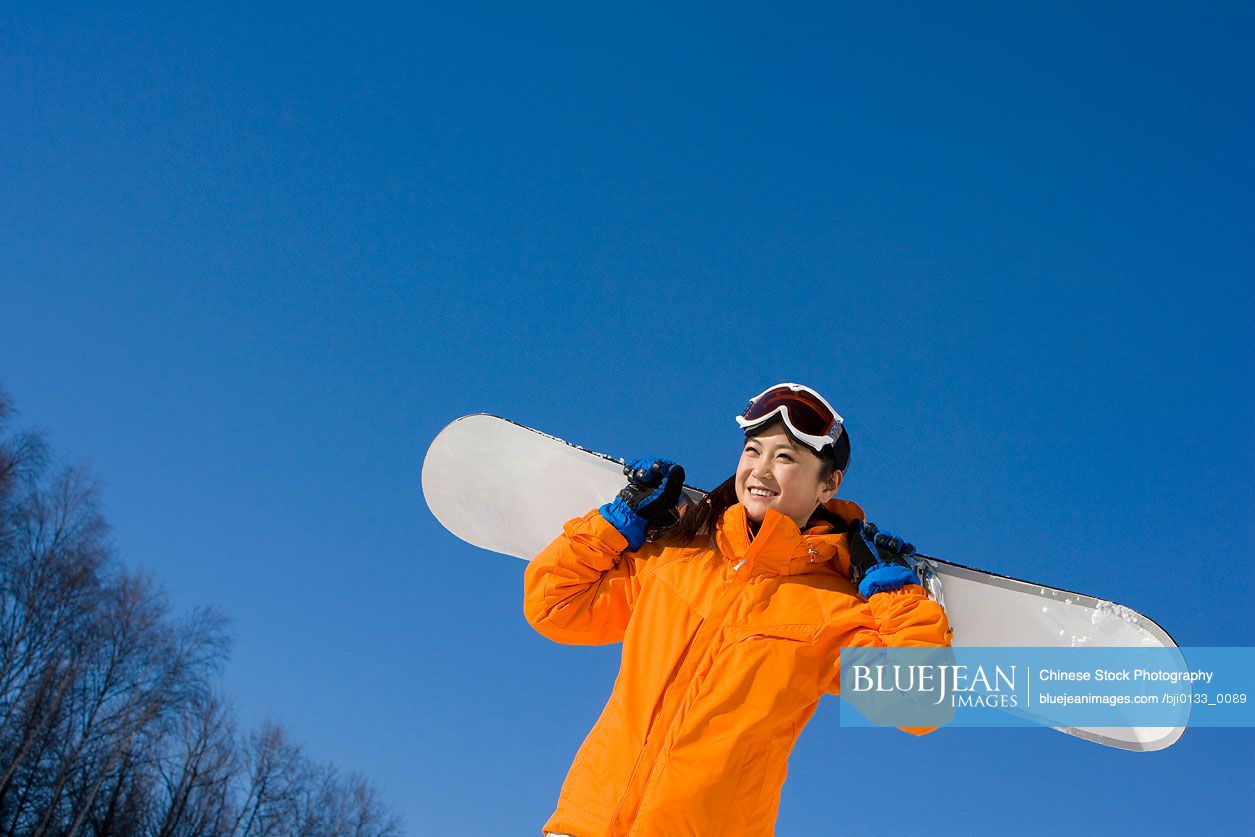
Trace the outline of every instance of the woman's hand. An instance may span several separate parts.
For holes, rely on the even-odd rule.
[[[637,459],[625,463],[624,470],[629,482],[615,500],[600,507],[599,513],[627,539],[629,550],[637,550],[645,543],[647,532],[667,528],[680,519],[676,508],[682,493],[684,482],[684,468],[669,460],[659,459]]]
[[[920,584],[920,580],[904,557],[915,552],[914,546],[888,533],[879,532],[876,525],[855,519],[850,525],[848,531],[848,542],[851,558],[851,579],[858,586],[860,594],[865,600],[875,593],[896,590],[908,584]]]

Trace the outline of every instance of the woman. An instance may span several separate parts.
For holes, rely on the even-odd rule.
[[[899,554],[878,551],[867,539],[862,508],[834,498],[848,464],[850,448],[841,418],[816,391],[798,384],[780,384],[761,393],[737,419],[747,438],[735,474],[675,522],[684,470],[666,461],[638,461],[627,467],[630,483],[614,501],[565,524],[563,533],[531,562],[525,573],[525,614],[538,633],[562,643],[583,644],[623,643],[621,668],[612,695],[572,765],[545,833],[557,835],[771,835],[790,752],[822,695],[839,691],[839,649],[844,646],[943,646],[950,642],[946,616]]]

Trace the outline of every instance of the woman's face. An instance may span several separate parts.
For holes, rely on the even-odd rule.
[[[842,477],[841,472],[836,472],[829,483],[822,483],[819,477],[822,465],[820,458],[806,446],[795,442],[781,429],[771,429],[764,433],[747,439],[736,470],[735,485],[737,499],[746,509],[750,520],[761,523],[768,508],[790,517],[802,529],[817,506],[831,498],[836,492]]]

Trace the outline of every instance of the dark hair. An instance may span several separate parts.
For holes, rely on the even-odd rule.
[[[676,525],[661,535],[660,539],[670,544],[686,546],[703,537],[713,541],[716,522],[720,520],[727,509],[737,502],[735,487],[735,473],[710,491],[699,503],[689,505]],[[820,481],[830,481],[838,470],[843,472],[847,469],[851,451],[848,433],[843,426],[841,435],[834,444],[827,446],[817,455],[821,460]],[[746,440],[775,429],[783,430],[788,436],[800,445],[805,444],[796,439],[779,417],[748,430],[745,434]],[[831,518],[830,514],[820,506],[812,516],[811,521],[821,518]]]

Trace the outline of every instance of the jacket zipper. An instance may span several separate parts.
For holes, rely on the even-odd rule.
[[[625,792],[611,820],[612,832],[630,833],[632,821],[646,800],[659,771],[663,756],[676,730],[679,707],[688,696],[697,667],[717,650],[712,642],[698,643],[699,639],[716,635],[724,626],[737,597],[736,593],[745,586],[748,576],[737,572],[747,561],[743,558],[732,567],[733,574],[723,595],[717,602],[709,617],[699,625],[688,645],[690,649],[701,647],[707,650],[685,660],[679,673],[666,687],[666,694],[673,696],[670,701],[664,700],[664,705],[646,734],[644,746],[647,751],[653,749],[652,757],[639,759],[629,778]],[[624,805],[635,786],[644,763],[648,764],[631,820],[623,822]],[[678,683],[683,683],[683,689],[675,689]]]

